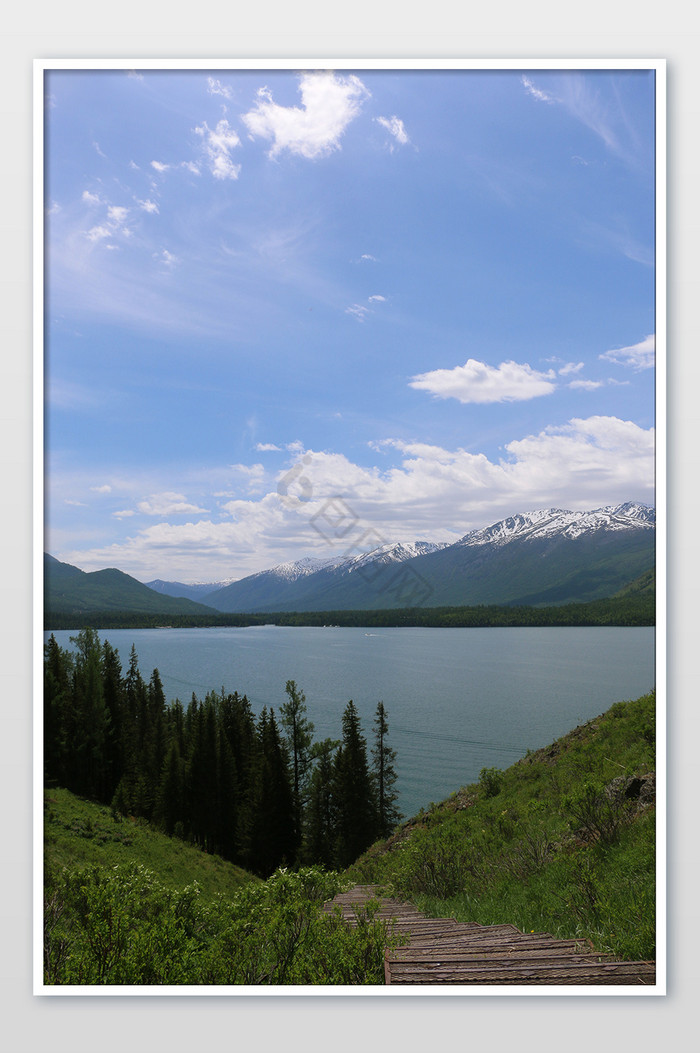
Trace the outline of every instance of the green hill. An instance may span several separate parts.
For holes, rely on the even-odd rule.
[[[655,597],[655,568],[651,568],[641,575],[623,587],[615,594],[615,598],[635,596]]]
[[[114,612],[118,611],[135,614],[202,615],[212,614],[211,608],[187,599],[171,597],[157,593],[128,575],[114,568],[91,572],[85,572],[71,565],[60,562],[48,554],[44,555],[44,601],[48,619],[55,614],[76,616],[95,611]]]
[[[51,873],[58,874],[64,867],[70,870],[94,866],[110,870],[117,866],[133,864],[146,868],[163,884],[176,889],[196,882],[205,900],[212,900],[218,895],[230,895],[248,882],[260,880],[239,867],[213,854],[205,853],[195,846],[179,839],[169,837],[144,820],[121,816],[109,808],[83,799],[62,788],[52,788],[45,791],[44,811],[45,863]]]
[[[611,709],[555,742],[523,758],[507,770],[483,769],[479,783],[465,787],[400,827],[389,841],[374,846],[349,869],[349,876],[358,883],[380,883],[433,916],[489,924],[510,923],[525,932],[545,931],[559,938],[587,937],[597,950],[628,960],[653,960],[655,953],[655,693],[634,701],[616,703]]]

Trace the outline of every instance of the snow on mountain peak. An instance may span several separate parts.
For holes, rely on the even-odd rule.
[[[285,562],[275,566],[268,571],[259,572],[263,574],[273,574],[286,580],[293,581],[321,570],[335,567],[344,561],[345,557],[332,556],[327,558],[311,557],[304,557],[298,560]]]
[[[424,541],[385,543],[368,552],[330,556],[325,558],[307,557],[277,565],[269,570],[261,573],[271,574],[288,581],[292,581],[325,570],[338,570],[342,573],[350,573],[359,568],[378,562],[384,564],[398,563],[446,547],[446,543],[436,543]]]
[[[530,540],[558,535],[573,539],[585,534],[592,534],[598,531],[615,531],[637,529],[652,529],[655,525],[655,510],[641,503],[626,502],[618,505],[602,507],[591,511],[573,511],[552,508],[514,515],[482,529],[473,530],[462,537],[457,544],[471,547],[489,544],[504,545],[516,539]]]

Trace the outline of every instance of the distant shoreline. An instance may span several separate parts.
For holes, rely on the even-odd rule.
[[[356,627],[360,628],[399,627],[476,628],[519,627],[656,626],[655,593],[648,592],[641,595],[628,595],[579,603],[542,607],[518,606],[490,606],[392,609],[300,612],[213,613],[209,615],[180,615],[124,610],[45,612],[44,631],[86,628],[190,628],[245,627],[268,625],[300,627]]]

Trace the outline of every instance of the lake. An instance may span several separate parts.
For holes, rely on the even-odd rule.
[[[100,630],[99,636],[117,647],[125,673],[134,643],[145,680],[158,667],[168,700],[179,698],[186,706],[193,692],[201,698],[210,690],[246,693],[257,715],[265,704],[277,711],[286,698],[285,683],[292,678],[304,692],[316,739],[341,737],[341,716],[348,699],[354,700],[370,750],[377,701],[383,700],[389,721],[389,743],[397,752],[399,807],[407,818],[477,778],[482,767],[506,768],[530,749],[537,749],[609,708],[616,701],[637,698],[654,687],[654,628],[392,628],[369,630],[358,628],[280,627],[271,625],[242,628]],[[53,634],[60,645],[69,648],[72,631],[57,631]]]

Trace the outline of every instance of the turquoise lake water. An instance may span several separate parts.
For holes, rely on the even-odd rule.
[[[259,626],[243,628],[101,630],[99,635],[118,649],[125,672],[133,643],[146,681],[157,667],[169,700],[179,698],[186,706],[193,692],[202,697],[209,689],[245,693],[258,714],[264,705],[277,709],[286,700],[285,683],[292,678],[306,694],[308,716],[315,725],[315,739],[341,738],[341,716],[348,699],[355,701],[370,748],[376,702],[383,700],[389,720],[389,743],[397,752],[399,806],[406,817],[446,797],[461,786],[477,780],[482,767],[506,768],[530,749],[537,749],[607,709],[614,702],[638,697],[654,687],[654,628],[491,628],[483,629],[397,628],[375,629]],[[61,646],[70,647],[70,630],[53,633]]]

